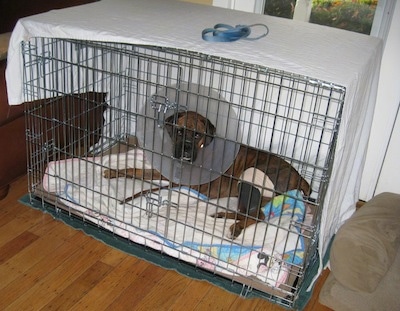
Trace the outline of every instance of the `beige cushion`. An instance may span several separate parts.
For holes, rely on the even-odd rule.
[[[379,284],[374,292],[370,293],[357,291],[352,290],[344,286],[336,280],[331,272],[324,283],[319,295],[319,300],[321,304],[325,305],[334,310],[347,311],[391,311],[400,310],[400,301],[399,297],[400,289],[400,248],[393,263],[385,276]]]
[[[374,291],[392,264],[400,245],[400,195],[391,193],[382,193],[368,202],[355,213],[339,230],[333,242],[330,256],[331,270],[333,275],[341,284],[350,289],[362,292],[370,292]]]

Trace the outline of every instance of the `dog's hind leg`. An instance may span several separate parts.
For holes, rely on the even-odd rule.
[[[256,223],[265,219],[265,216],[260,207],[263,206],[261,203],[263,201],[259,189],[255,187],[251,184],[246,182],[241,182],[239,185],[238,212],[220,212],[210,216],[218,218],[236,219],[236,222],[230,226],[230,236],[233,240],[238,237],[244,229]]]
[[[231,225],[230,230],[232,239],[238,237],[244,229],[251,225],[252,225],[265,218],[263,213],[260,208],[261,206],[261,193],[259,189],[251,184],[243,181],[238,184],[239,189],[238,204],[239,215],[242,215],[235,224]]]
[[[251,225],[252,225],[256,224],[259,220],[254,218],[246,217],[245,218],[238,221],[230,226],[231,239],[234,239],[238,237],[242,232],[245,229]]]

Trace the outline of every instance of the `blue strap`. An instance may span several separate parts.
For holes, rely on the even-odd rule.
[[[214,28],[207,28],[202,31],[202,36],[203,40],[214,42],[231,42],[236,41],[240,39],[249,40],[257,40],[268,35],[269,30],[267,26],[263,24],[243,25],[237,25],[234,27],[230,25],[226,24],[219,23],[214,26]],[[266,32],[260,36],[256,37],[248,38],[251,32],[250,28],[256,26],[261,26],[266,28]]]

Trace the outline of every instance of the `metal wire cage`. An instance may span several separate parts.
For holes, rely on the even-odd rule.
[[[48,209],[49,203],[59,213],[63,213],[115,235],[156,250],[173,258],[204,269],[215,275],[222,276],[229,282],[242,284],[242,295],[260,291],[266,297],[289,307],[295,306],[309,269],[317,255],[320,216],[330,175],[345,93],[345,87],[270,68],[173,48],[47,38],[36,38],[22,44],[24,63],[24,84],[26,99],[26,135],[27,139],[29,188],[32,199]],[[265,171],[250,170],[238,176],[228,171],[242,147],[260,152],[265,151],[284,160],[308,182],[312,190],[310,197],[300,193],[301,185],[283,192],[275,188],[273,180],[268,180]],[[274,199],[262,207],[265,219],[253,219],[255,223],[233,238],[229,228],[239,220],[213,217],[218,212],[227,211],[240,216],[238,195],[209,197],[210,191],[222,192],[222,189],[208,189],[209,193],[201,193],[199,185],[210,184],[222,176],[230,183],[245,183]],[[194,111],[207,118],[215,127],[210,144],[202,148],[196,160],[185,160],[175,153],[175,138],[166,129],[176,121],[176,113]],[[125,178],[126,168],[156,169],[164,178]],[[111,179],[105,177],[110,169],[124,172]],[[190,131],[188,123],[181,128],[186,136]],[[246,221],[254,216],[245,214]]]

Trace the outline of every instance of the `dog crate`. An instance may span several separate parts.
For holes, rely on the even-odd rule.
[[[180,265],[187,264],[195,273],[199,271],[240,289],[242,296],[258,295],[295,309],[301,291],[307,286],[305,281],[318,257],[318,233],[323,202],[330,176],[336,140],[345,94],[345,87],[275,69],[183,50],[161,47],[48,38],[37,38],[23,44],[24,72],[24,88],[27,101],[26,112],[29,190],[32,203],[108,234],[121,240],[138,255],[150,249]],[[312,190],[310,195],[303,193],[301,182],[282,191],[275,186],[277,181],[270,178],[265,170],[253,167],[237,174],[229,170],[242,148],[250,148],[256,154],[267,152],[283,159],[307,181]],[[263,196],[274,198],[261,207],[265,220],[237,208],[240,203],[260,205],[260,199],[251,191],[243,190],[239,201],[237,191],[227,196],[217,195],[232,184],[246,185]],[[178,136],[190,136],[203,135],[208,142],[199,146],[196,159],[185,159],[176,149]],[[193,133],[188,120],[177,128],[176,113],[192,111],[204,117],[215,127],[211,134],[203,129]],[[155,170],[161,173],[163,178],[124,177],[106,178],[110,169],[124,172],[128,168]],[[241,216],[245,222],[255,220],[237,236],[232,237],[231,227]],[[217,212],[237,215],[233,219],[214,217]],[[199,185],[211,185],[204,193]],[[215,185],[222,175],[226,182]],[[279,174],[280,164],[272,167]]]

